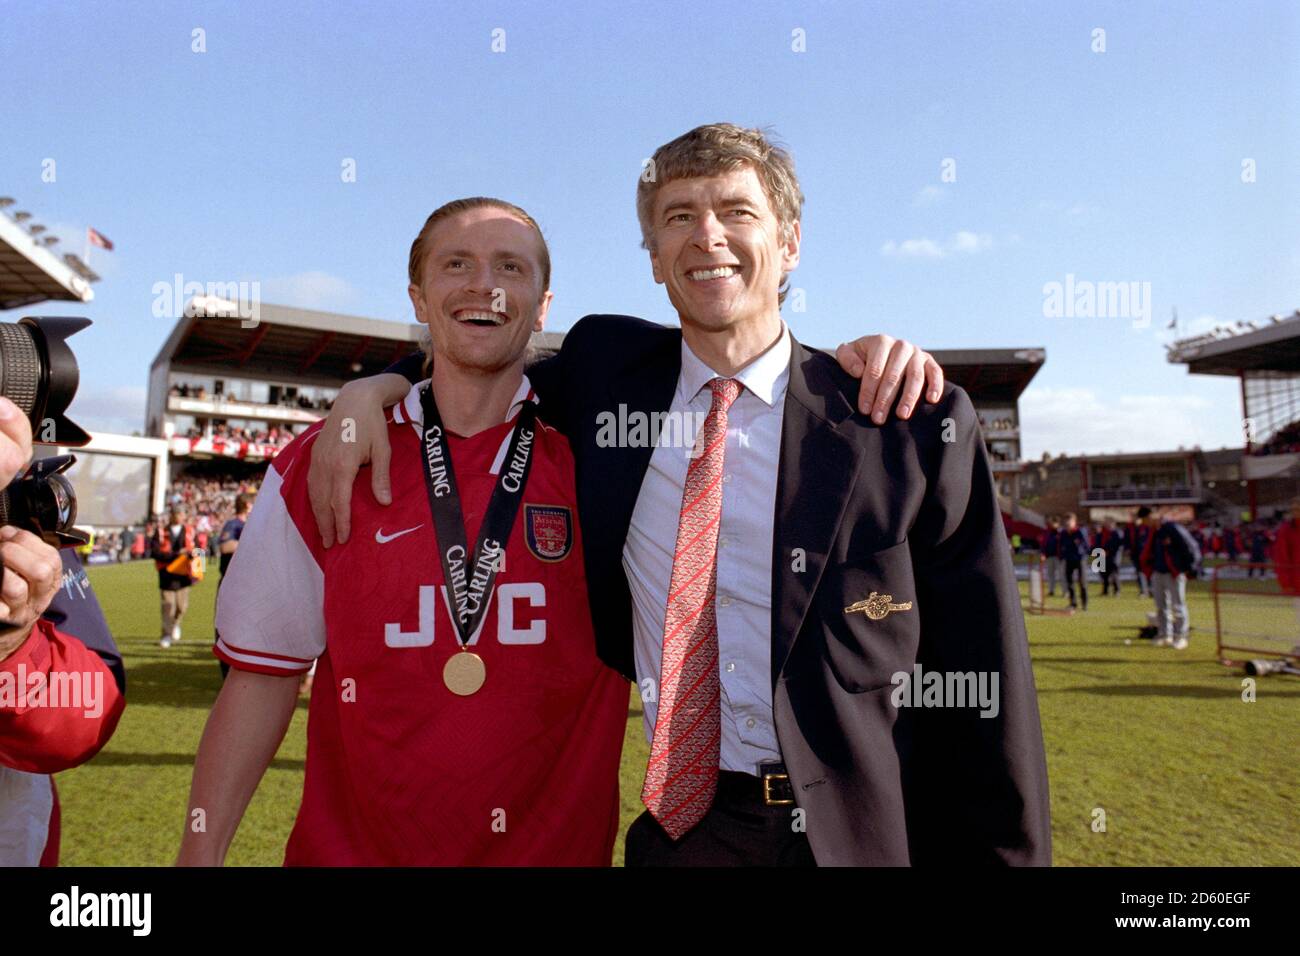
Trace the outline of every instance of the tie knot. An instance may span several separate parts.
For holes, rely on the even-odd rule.
[[[739,381],[735,379],[716,377],[709,382],[713,395],[713,405],[715,409],[720,408],[725,412],[738,397],[743,387]]]

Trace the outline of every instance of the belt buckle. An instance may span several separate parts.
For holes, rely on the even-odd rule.
[[[773,781],[783,781],[788,787],[790,778],[783,765],[778,765],[781,770],[774,772],[764,772],[762,766],[760,767],[764,805],[771,806],[793,805],[795,801],[792,796],[786,799],[778,798],[773,796]]]

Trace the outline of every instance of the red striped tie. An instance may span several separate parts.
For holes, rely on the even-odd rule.
[[[719,764],[720,724],[719,656],[715,605],[717,544],[721,507],[723,470],[728,409],[740,394],[741,384],[733,379],[711,379],[712,405],[687,472],[666,609],[658,707],[650,759],[642,793],[643,803],[672,839],[678,839],[705,817],[716,794]]]

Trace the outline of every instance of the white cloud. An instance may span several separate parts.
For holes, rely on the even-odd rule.
[[[334,311],[344,311],[353,306],[358,298],[357,292],[345,279],[320,271],[309,271],[292,275],[261,280],[262,301],[301,308]]]
[[[1240,447],[1239,409],[1195,395],[1119,395],[1102,399],[1090,388],[1030,387],[1018,401],[1023,439],[1022,456],[1026,461],[1039,458],[1045,450],[1053,454],[1110,454],[1118,452],[1166,451],[1199,446],[1203,448]]]
[[[91,433],[97,431],[127,434],[137,431],[143,432],[147,393],[144,386],[83,387],[79,390],[66,415],[73,421]]]
[[[931,206],[937,204],[947,198],[947,192],[943,189],[934,185],[927,185],[920,190],[914,198],[913,205],[920,207]]]
[[[1037,205],[1038,212],[1057,214],[1072,220],[1090,220],[1096,218],[1100,213],[1099,207],[1080,201],[1069,203],[1058,200],[1040,200]]]
[[[927,238],[908,239],[900,241],[888,240],[882,246],[880,251],[883,256],[895,258],[941,259],[956,255],[969,255],[990,250],[995,243],[991,234],[960,231],[943,241]]]
[[[959,231],[951,241],[952,251],[960,253],[974,253],[988,250],[992,247],[993,241],[991,236],[987,234],[978,234],[967,231]]]
[[[900,243],[893,240],[887,241],[881,248],[881,254],[890,257],[915,258],[942,258],[944,253],[940,245],[933,240],[927,239],[908,239]]]

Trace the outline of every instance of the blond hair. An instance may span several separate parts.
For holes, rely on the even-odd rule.
[[[430,234],[436,225],[449,217],[478,208],[495,208],[503,211],[532,227],[536,233],[540,243],[540,261],[543,293],[550,289],[551,265],[548,247],[539,225],[527,212],[517,205],[492,197],[470,197],[451,201],[433,211],[427,219],[411,246],[408,264],[408,276],[411,284],[419,286]]]
[[[551,277],[551,263],[548,246],[538,223],[521,207],[503,200],[491,197],[469,197],[451,201],[437,208],[429,215],[411,247],[408,262],[408,277],[411,285],[420,286],[423,266],[428,250],[429,237],[436,226],[446,219],[461,213],[480,208],[494,208],[505,212],[532,227],[536,233],[540,244],[539,260],[541,268],[542,292],[548,291]],[[418,344],[425,355],[422,372],[426,375],[430,375],[433,355],[432,339],[427,327],[421,327]]]
[[[637,213],[642,235],[642,248],[655,252],[652,218],[658,191],[666,183],[680,179],[715,176],[747,167],[753,168],[777,218],[781,240],[787,243],[793,236],[794,224],[801,220],[804,199],[795,170],[793,158],[788,151],[768,137],[762,130],[721,123],[700,126],[659,147],[638,182],[636,200]],[[778,302],[782,304],[788,291],[788,273],[782,275]]]

